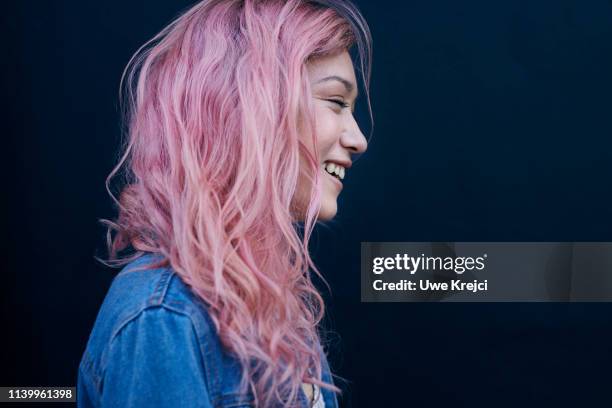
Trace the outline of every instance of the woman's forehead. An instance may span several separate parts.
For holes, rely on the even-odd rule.
[[[355,85],[356,81],[354,69],[352,61],[348,52],[344,51],[344,52],[328,56],[320,57],[313,60],[308,63],[308,70],[311,82],[312,84],[317,83],[329,77],[337,77],[345,79],[353,85]]]

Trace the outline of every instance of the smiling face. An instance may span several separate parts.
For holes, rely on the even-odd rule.
[[[319,161],[319,176],[321,180],[321,204],[318,219],[323,221],[332,219],[337,214],[337,199],[342,187],[342,179],[348,175],[351,164],[351,154],[364,153],[367,148],[367,141],[358,126],[353,115],[357,91],[357,84],[353,64],[347,51],[337,54],[318,58],[308,63],[307,67],[309,80],[311,85],[316,126],[315,131],[317,146],[313,147],[309,140],[302,140],[310,149],[317,148]],[[312,183],[302,171],[307,164],[301,157],[300,162],[301,169],[293,204],[300,219],[304,219],[312,187]]]

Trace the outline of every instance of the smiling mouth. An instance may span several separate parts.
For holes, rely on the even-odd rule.
[[[334,177],[341,182],[344,179],[346,170],[344,166],[335,163],[327,162],[322,164],[322,168],[325,172]]]
[[[324,171],[325,174],[326,172],[326,176],[331,178],[333,179],[329,181],[332,183],[339,189],[343,189],[344,185],[342,180],[339,176],[328,173],[330,172]]]

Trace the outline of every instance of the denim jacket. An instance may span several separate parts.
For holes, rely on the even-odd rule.
[[[158,255],[148,254],[127,265],[115,278],[101,307],[79,366],[77,389],[77,403],[79,407],[195,407],[210,408],[233,407],[254,407],[252,395],[238,393],[241,370],[238,361],[224,350],[204,304],[170,267],[147,270],[133,270],[137,266],[161,259]],[[326,408],[337,408],[337,401],[334,392],[321,389]],[[324,381],[332,383],[329,365],[320,346]],[[309,406],[306,397],[302,391],[298,399],[301,407]]]

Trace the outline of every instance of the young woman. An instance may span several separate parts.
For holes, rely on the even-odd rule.
[[[311,282],[310,273],[318,273],[308,253],[308,241],[315,224],[335,217],[337,200],[354,155],[365,152],[367,143],[352,114],[359,88],[349,50],[356,49],[367,101],[371,44],[369,29],[356,7],[342,0],[205,0],[192,7],[146,44],[132,58],[122,82],[127,90],[127,140],[125,152],[109,180],[123,170],[118,219],[108,223],[109,263],[124,266],[105,298],[81,361],[78,380],[78,406],[156,407],[337,406],[336,392],[317,329],[324,310],[322,299]]]

